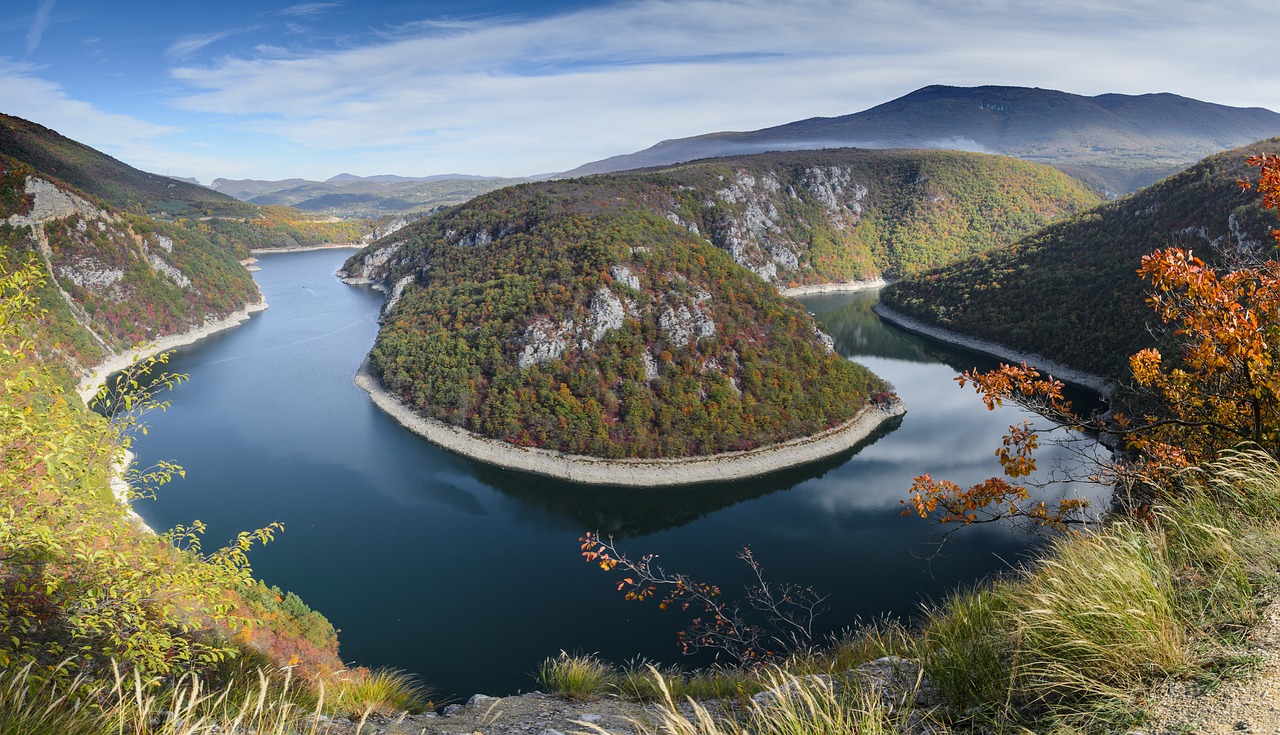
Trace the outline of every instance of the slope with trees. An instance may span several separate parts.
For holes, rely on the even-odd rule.
[[[1135,194],[1049,226],[1017,242],[891,285],[882,293],[882,303],[896,311],[943,328],[1044,357],[1089,372],[1115,378],[1128,375],[1127,356],[1158,342],[1147,326],[1154,320],[1143,302],[1144,287],[1137,273],[1144,255],[1170,244],[1194,251],[1210,263],[1222,265],[1272,254],[1275,244],[1268,234],[1274,222],[1256,195],[1241,191],[1237,182],[1248,175],[1247,157],[1280,150],[1280,140],[1273,139],[1208,158],[1180,173]]]

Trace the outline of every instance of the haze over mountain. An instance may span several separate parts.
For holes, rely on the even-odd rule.
[[[238,180],[219,178],[212,182],[211,189],[253,204],[291,206],[304,211],[321,212],[342,217],[373,217],[424,212],[438,207],[459,204],[477,195],[499,188],[528,180],[460,174],[445,174],[422,177],[408,177],[388,174],[365,177],[341,173],[322,182],[296,178],[273,181],[248,179]]]
[[[813,118],[750,132],[719,132],[662,142],[642,151],[592,162],[563,173],[567,177],[662,165],[702,158],[769,151],[835,147],[955,149],[999,153],[1056,166],[1112,196],[1131,192],[1171,174],[1208,155],[1280,134],[1280,114],[1266,109],[1229,107],[1168,94],[1082,96],[1048,89],[998,86],[960,87],[933,85],[861,112],[833,118]]]

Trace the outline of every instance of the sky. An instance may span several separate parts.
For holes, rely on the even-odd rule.
[[[32,120],[150,172],[195,178],[326,179],[336,174],[425,176],[448,173],[523,176],[563,171],[600,158],[640,150],[663,140],[723,130],[751,130],[806,118],[856,113],[931,84],[1037,86],[1079,94],[1170,92],[1214,103],[1280,111],[1280,61],[1270,51],[1280,33],[1280,3],[1275,0],[629,0],[500,0],[403,2],[396,0],[222,0],[215,2],[128,0],[5,0],[0,21],[0,112]]]

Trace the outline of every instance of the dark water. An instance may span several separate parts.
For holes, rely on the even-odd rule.
[[[592,652],[619,662],[639,654],[659,661],[680,661],[674,633],[688,621],[679,614],[621,600],[608,575],[579,559],[578,536],[596,528],[614,534],[627,551],[659,553],[667,567],[689,571],[732,592],[747,580],[735,552],[749,544],[771,579],[811,585],[830,596],[822,624],[836,631],[863,617],[914,615],[920,605],[1020,559],[1029,540],[992,526],[953,535],[936,559],[932,526],[898,514],[911,477],[926,472],[964,483],[998,473],[993,451],[1007,425],[1020,419],[1014,409],[988,412],[972,393],[955,387],[956,367],[970,367],[977,359],[887,327],[870,310],[874,294],[811,297],[804,301],[835,338],[837,347],[894,383],[910,412],[856,450],[817,464],[755,480],[667,490],[598,489],[502,471],[449,454],[403,430],[373,405],[351,379],[375,337],[381,294],[343,284],[332,275],[349,250],[263,256],[256,277],[271,307],[242,326],[178,351],[170,367],[191,377],[136,445],[141,466],[171,458],[186,467],[188,477],[161,489],[159,500],[138,502],[137,511],[156,529],[200,519],[209,525],[208,546],[279,519],[286,532],[251,557],[258,576],[300,595],[341,629],[342,656],[355,664],[406,668],[447,696],[509,693],[537,688],[531,671],[561,650]]]

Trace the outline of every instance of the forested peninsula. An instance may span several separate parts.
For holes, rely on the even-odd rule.
[[[746,156],[633,173],[522,185],[488,194],[381,239],[350,258],[342,272],[352,281],[375,283],[389,292],[384,324],[369,360],[370,374],[391,394],[426,417],[514,447],[617,460],[690,458],[760,449],[845,426],[868,407],[893,405],[892,388],[863,368],[833,353],[828,339],[798,304],[779,295],[779,289],[872,279],[914,272],[1028,233],[1055,217],[1080,211],[1099,200],[1081,184],[1048,167],[978,153],[847,150]]]

